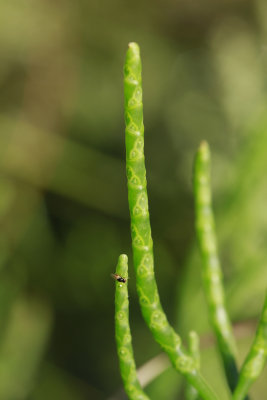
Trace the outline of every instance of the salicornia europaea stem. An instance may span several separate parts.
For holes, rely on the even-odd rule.
[[[188,342],[189,354],[193,357],[196,363],[196,367],[200,370],[200,361],[199,342],[199,338],[196,332],[192,331],[189,333]],[[186,400],[196,400],[200,399],[199,396],[198,391],[191,384],[187,384],[186,389]]]
[[[217,243],[215,231],[215,225],[212,207],[212,203],[210,177],[210,151],[207,142],[202,142],[197,153],[195,161],[194,176],[195,214],[197,235],[202,258],[204,288],[208,305],[210,318],[217,340],[220,352],[222,356],[225,371],[229,386],[233,392],[237,382],[238,376],[238,372],[235,359],[236,351],[236,346],[229,317],[225,305],[225,301],[224,290],[222,280],[222,272],[217,251]]]
[[[115,334],[121,374],[123,381],[125,390],[130,400],[134,400],[138,399],[143,400],[149,400],[149,397],[144,393],[138,380],[132,346],[132,341],[129,323],[129,307],[127,283],[128,273],[128,259],[126,255],[120,255],[115,273],[126,279],[125,283],[117,281],[116,283],[115,302]]]
[[[233,400],[243,400],[245,397],[250,387],[255,381],[259,376],[263,369],[265,365],[267,357],[267,295],[266,295],[264,304],[260,319],[257,330],[255,338],[251,347],[248,355],[241,369],[239,378],[238,383],[233,395]]]
[[[161,305],[154,273],[153,245],[151,233],[148,205],[146,173],[144,155],[144,135],[143,116],[141,70],[141,63],[139,47],[136,43],[130,43],[127,52],[124,71],[125,112],[126,132],[126,163],[128,186],[128,197],[131,221],[132,242],[134,265],[136,274],[137,290],[143,316],[155,339],[169,356],[174,367],[185,376],[190,383],[196,388],[203,399],[210,400],[217,398],[200,374],[196,366],[195,360],[183,349],[180,338],[169,324]]]

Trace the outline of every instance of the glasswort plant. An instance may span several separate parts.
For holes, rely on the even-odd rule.
[[[173,367],[187,379],[186,400],[215,400],[219,398],[214,392],[200,373],[200,363],[199,340],[198,335],[194,332],[189,333],[189,351],[183,346],[180,337],[169,323],[161,304],[154,272],[153,244],[150,223],[147,192],[147,186],[144,151],[144,136],[141,67],[141,63],[139,46],[135,43],[130,43],[127,51],[124,69],[126,164],[126,169],[128,189],[128,198],[131,222],[132,247],[138,297],[143,317],[154,338],[169,357]],[[236,345],[229,316],[226,310],[221,268],[217,252],[217,244],[211,200],[210,173],[210,154],[209,147],[206,142],[202,142],[196,155],[194,173],[194,188],[196,223],[196,227],[202,261],[204,288],[209,309],[210,320],[217,338],[218,348],[222,358],[229,387],[233,393],[232,400],[242,400],[246,398],[247,392],[252,383],[257,379],[265,364],[267,356],[267,296],[265,301],[255,339],[239,375],[236,363]],[[118,263],[116,273],[112,275],[116,281],[115,310],[115,320],[116,340],[121,372],[125,390],[131,400],[149,399],[143,391],[137,377],[136,368],[133,354],[131,334],[129,324],[129,306],[127,285],[128,269],[128,260],[126,255],[120,255]]]

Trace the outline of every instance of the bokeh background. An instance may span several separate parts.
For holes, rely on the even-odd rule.
[[[163,305],[170,321],[175,325],[185,341],[189,330],[194,328],[201,336],[202,371],[224,400],[229,399],[220,362],[211,334],[200,278],[200,259],[195,240],[192,189],[192,167],[194,154],[201,140],[208,139],[212,152],[212,182],[220,252],[225,278],[227,302],[238,341],[240,364],[252,340],[267,285],[267,208],[267,122],[266,111],[267,89],[267,3],[263,0],[224,0],[218,1],[164,0],[126,2],[121,0],[58,0],[13,0],[0,2],[0,340],[0,399],[5,400],[50,400],[123,399],[114,338],[114,284],[110,278],[120,253],[129,254],[130,316],[137,367],[149,362],[140,378],[151,380],[158,371],[164,371],[145,388],[152,399],[183,399],[184,381],[169,367],[143,321],[139,310],[132,263],[124,156],[123,84],[122,68],[128,41],[137,41],[141,47],[143,66],[145,146],[151,219],[155,251],[156,275]],[[266,398],[266,369],[252,390],[254,400]]]

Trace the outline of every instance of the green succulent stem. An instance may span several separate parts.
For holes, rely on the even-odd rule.
[[[182,347],[181,340],[169,323],[161,305],[154,273],[153,242],[152,242],[148,203],[146,174],[144,154],[144,134],[143,115],[141,69],[141,63],[139,46],[135,43],[130,43],[127,51],[124,72],[125,113],[126,133],[126,166],[128,186],[128,197],[131,221],[132,246],[138,296],[143,316],[155,339],[168,355],[175,369],[182,373],[192,385],[196,388],[203,399],[212,400],[217,398],[197,369],[195,361]]]
[[[125,390],[130,400],[149,400],[149,398],[142,389],[137,377],[136,367],[133,353],[131,333],[129,323],[129,307],[127,283],[128,273],[128,259],[126,255],[120,255],[115,273],[126,279],[126,282],[122,282],[116,281],[115,302],[115,334],[121,374]]]
[[[238,372],[235,359],[236,357],[236,346],[231,324],[225,305],[225,298],[222,277],[222,272],[218,255],[216,238],[214,217],[212,207],[212,201],[210,177],[210,152],[208,144],[203,141],[200,146],[195,158],[194,179],[195,213],[197,234],[202,260],[204,288],[208,305],[210,319],[217,339],[218,345],[223,361],[226,375],[229,386],[232,391],[235,389],[238,378]]]
[[[259,376],[263,369],[266,363],[267,357],[267,295],[266,295],[260,319],[255,337],[253,343],[242,367],[239,378],[238,383],[233,395],[233,400],[242,400],[245,398],[248,391],[250,387],[255,381]]]
[[[199,341],[199,337],[195,331],[191,331],[190,333],[189,331],[188,342],[189,354],[193,357],[196,363],[196,367],[200,370],[200,360]],[[198,392],[195,387],[194,388],[191,384],[187,384],[186,389],[186,400],[196,400],[200,399],[199,396]]]

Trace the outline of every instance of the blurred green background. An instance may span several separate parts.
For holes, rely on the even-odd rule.
[[[203,372],[224,400],[229,398],[219,358],[211,335],[200,279],[200,259],[195,242],[192,188],[192,167],[194,154],[201,140],[207,139],[211,146],[213,164],[212,177],[219,246],[225,278],[227,302],[237,336],[241,363],[251,342],[267,285],[267,214],[266,209],[267,187],[267,122],[266,111],[267,89],[267,4],[264,0],[178,1],[166,0],[125,2],[121,0],[85,1],[14,0],[0,2],[0,362],[0,400],[48,400],[123,399],[114,338],[114,284],[110,278],[120,253],[128,253],[130,260],[129,270],[130,314],[134,349],[138,367],[151,360],[141,378],[147,373],[151,379],[157,367],[165,372],[147,386],[147,393],[154,399],[183,399],[183,380],[168,367],[164,358],[154,358],[161,352],[143,322],[138,305],[132,264],[124,157],[123,86],[122,68],[128,41],[136,41],[142,47],[146,160],[157,278],[162,302],[169,319],[186,340],[189,329],[196,329],[201,335]],[[266,371],[252,389],[255,399],[264,399],[267,388]]]

